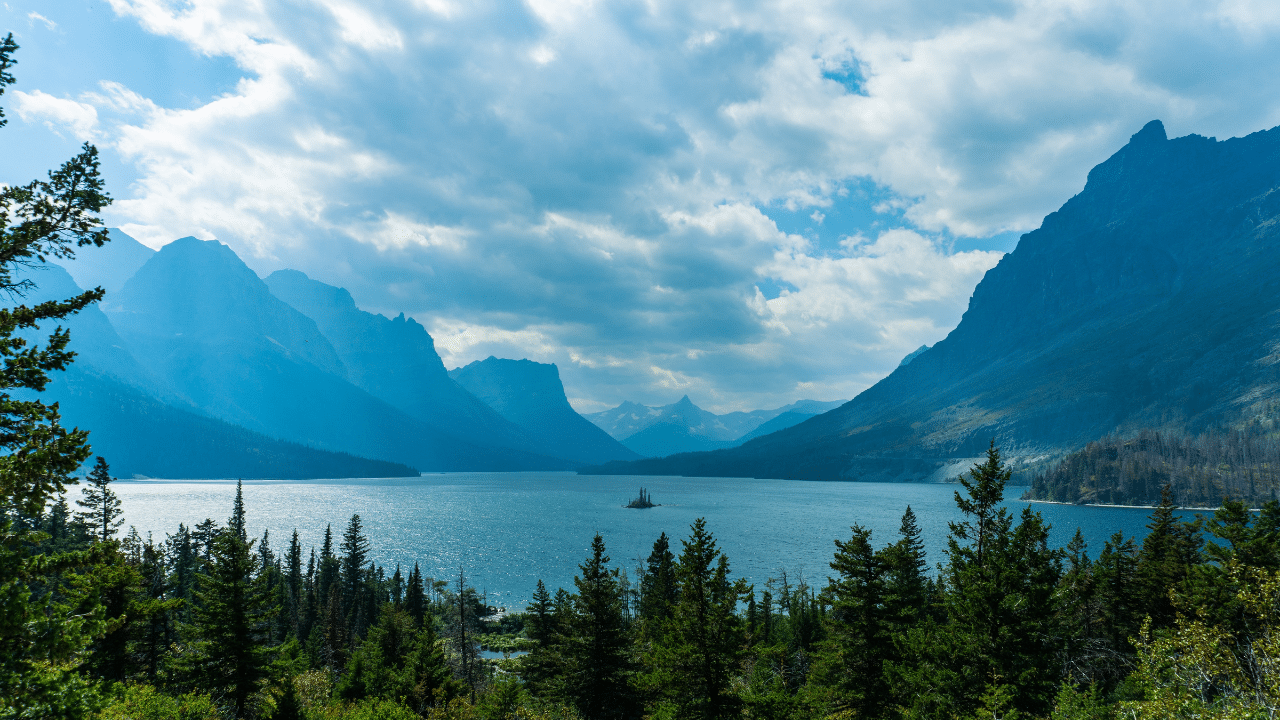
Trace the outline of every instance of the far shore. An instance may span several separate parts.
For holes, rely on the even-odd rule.
[[[1017,498],[1025,502],[1085,507],[1110,508],[1145,509],[1155,509],[1160,506],[1148,505],[1129,505],[1113,504],[1091,503],[1081,503],[1021,498]],[[1221,506],[1212,507],[1204,506],[1178,506],[1174,509],[1181,510],[1204,511],[1217,511]],[[1252,512],[1260,512],[1261,507],[1252,507],[1247,509]]]

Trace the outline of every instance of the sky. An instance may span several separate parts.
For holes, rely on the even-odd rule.
[[[393,316],[402,311],[427,326],[448,368],[492,355],[556,363],[574,407],[592,413],[629,400],[659,406],[685,395],[713,412],[775,407],[800,399],[848,399],[890,372],[907,353],[943,338],[959,322],[975,285],[1041,219],[1083,188],[1087,173],[1151,119],[1162,119],[1170,135],[1238,136],[1280,125],[1280,3],[1268,0],[1134,2],[1079,0],[672,1],[662,0],[3,0],[0,28],[18,41],[16,82],[2,98],[10,124],[0,132],[0,183],[27,182],[70,157],[86,140],[99,147],[112,204],[103,219],[154,248],[186,235],[225,242],[261,275],[287,266],[351,291],[361,308]]]

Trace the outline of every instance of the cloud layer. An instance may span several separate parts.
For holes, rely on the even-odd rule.
[[[801,397],[850,398],[920,344],[938,341],[957,322],[973,287],[1000,254],[968,239],[1030,229],[1083,185],[1085,174],[1151,118],[1163,118],[1171,134],[1239,135],[1280,123],[1280,15],[1269,2],[1166,3],[1072,1],[762,2],[346,0],[303,2],[109,0],[116,15],[206,56],[232,59],[245,75],[232,91],[190,107],[165,107],[116,81],[69,97],[37,89],[14,95],[19,118],[99,143],[139,169],[137,181],[112,209],[112,220],[152,246],[189,234],[226,241],[262,272],[287,265],[351,290],[363,307],[413,315],[429,327],[450,367],[492,354],[556,362],[579,409],[596,410],[627,399],[664,404],[687,392],[699,403],[719,410],[779,405]],[[867,223],[828,231],[824,221],[857,206]],[[788,235],[774,219],[786,214],[805,219],[811,230]]]

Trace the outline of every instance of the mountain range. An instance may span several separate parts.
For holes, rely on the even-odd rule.
[[[609,410],[585,415],[587,419],[605,431],[627,448],[644,457],[661,457],[674,454],[733,447],[755,437],[789,427],[840,405],[842,401],[827,402],[812,400],[803,400],[773,410],[739,411],[717,415],[696,406],[687,395],[671,405],[653,407],[627,402]]]
[[[58,401],[66,424],[90,428],[94,452],[108,458],[117,474],[159,477],[292,477],[408,475],[423,471],[571,469],[580,465],[643,458],[571,408],[555,365],[491,358],[447,372],[425,327],[402,314],[391,318],[361,310],[347,290],[319,282],[296,270],[281,270],[261,279],[222,243],[183,237],[155,252],[114,228],[110,244],[87,249],[63,266],[48,264],[29,270],[36,287],[26,301],[69,297],[88,287],[103,286],[106,298],[68,321],[77,360],[66,372],[57,374],[43,398]],[[709,418],[717,437],[733,437],[783,413],[773,411],[717,416],[692,408]],[[670,427],[661,411],[647,426]]]
[[[959,325],[947,336],[841,407],[735,448],[609,465],[587,472],[878,480],[951,480],[994,440],[1010,459],[1027,463],[1058,457],[1107,434],[1126,435],[1146,428],[1187,432],[1275,423],[1275,398],[1280,385],[1280,128],[1224,141],[1193,135],[1169,140],[1162,124],[1154,120],[1135,134],[1125,146],[1090,172],[1084,189],[1025,236],[980,282]]]
[[[90,428],[93,451],[108,458],[117,474],[171,477],[289,477],[410,475],[420,471],[568,469],[584,461],[540,453],[540,442],[450,380],[425,328],[402,316],[392,319],[360,311],[346,292],[286,270],[261,280],[224,244],[184,237],[155,252],[114,230],[111,244],[87,250],[64,268],[48,263],[30,271],[37,288],[23,301],[59,298],[78,293],[82,287],[68,272],[109,289],[105,300],[68,320],[77,361],[42,394],[46,401],[59,401],[65,424]],[[636,457],[618,445],[616,452],[591,455],[591,461]]]

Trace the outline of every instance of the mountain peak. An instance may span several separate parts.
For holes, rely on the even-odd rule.
[[[1129,145],[1134,146],[1139,146],[1152,145],[1165,142],[1168,139],[1162,122],[1159,119],[1148,122],[1141,130],[1130,137]]]

